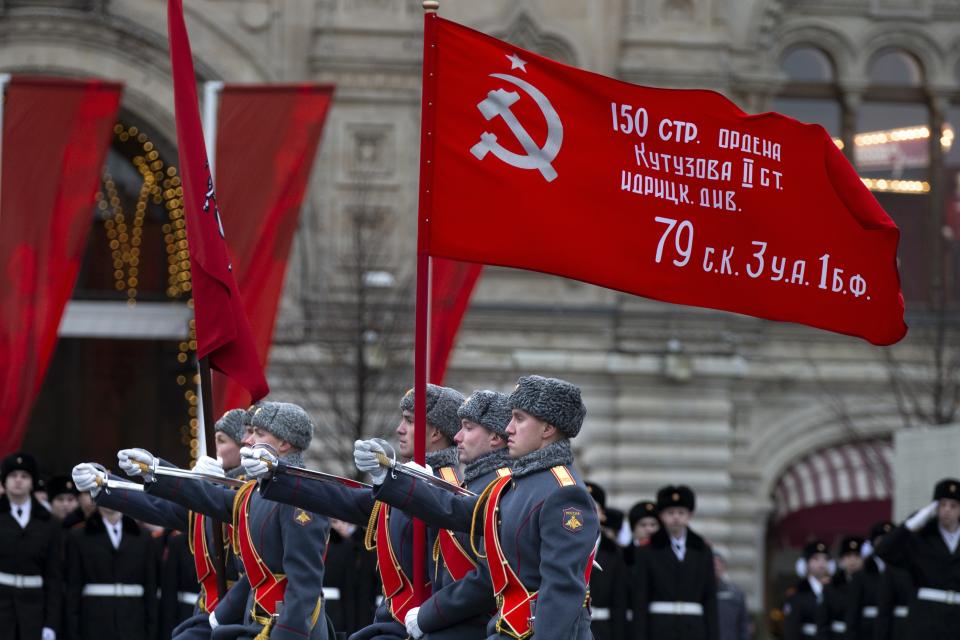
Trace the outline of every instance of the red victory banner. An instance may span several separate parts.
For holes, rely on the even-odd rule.
[[[168,32],[173,78],[178,152],[184,195],[184,207],[191,264],[191,275],[197,339],[197,356],[208,360],[210,367],[235,380],[248,390],[254,401],[264,397],[269,390],[229,259],[224,230],[204,144],[191,51],[183,15],[182,0],[168,0]]]
[[[5,88],[0,84],[0,110],[2,117],[0,141],[0,217],[5,231],[0,237],[0,457],[19,448],[31,410],[52,357],[63,312],[75,285],[93,216],[93,205],[120,101],[122,86],[118,83],[89,80],[13,77]]]
[[[633,85],[563,65],[428,13],[425,35],[424,104],[420,225],[420,251],[431,256],[546,272],[668,302],[725,310],[773,320],[795,322],[863,338],[879,346],[895,343],[905,335],[904,307],[896,261],[899,231],[822,128],[773,113],[748,115],[719,93],[701,90],[667,90]]]
[[[308,181],[334,91],[331,85],[228,85],[221,90],[217,115],[216,158],[215,167],[217,191],[222,204],[225,225],[231,230],[227,239],[238,286],[243,296],[245,315],[249,319],[258,359],[266,365],[291,247]],[[218,415],[229,408],[249,406],[250,396],[237,382],[214,375],[214,391]]]

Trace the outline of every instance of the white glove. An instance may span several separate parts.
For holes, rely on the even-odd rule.
[[[211,612],[209,616],[209,622],[211,629],[214,629],[218,627],[219,623],[215,615],[215,612]]]
[[[56,640],[56,632],[51,628],[47,627],[43,627],[42,631],[41,640]]]
[[[923,528],[930,520],[936,516],[939,502],[935,500],[914,514],[905,522],[905,526],[911,531],[916,532]]]
[[[254,479],[258,480],[272,476],[272,472],[279,460],[276,455],[265,449],[259,448],[242,447],[240,450],[241,462],[245,475],[249,479]],[[264,460],[270,460],[269,464]]]
[[[423,633],[418,624],[418,614],[420,607],[415,607],[407,611],[405,618],[405,625],[408,635],[415,640],[423,636]]]
[[[71,474],[76,489],[80,492],[89,492],[92,497],[96,497],[100,490],[101,486],[105,485],[107,478],[105,473],[90,463],[81,463],[74,467]]]
[[[135,448],[133,449],[123,449],[118,452],[118,463],[121,469],[128,475],[133,477],[138,476],[142,476],[146,482],[151,482],[155,479],[152,472],[156,467],[159,461],[149,452],[141,448]],[[147,467],[146,472],[141,465],[141,464]]]
[[[387,469],[381,465],[377,459],[377,453],[386,453],[381,445],[371,440],[355,440],[354,458],[356,466],[360,471],[369,474],[374,485],[382,484],[386,477],[387,473]]]
[[[219,477],[225,477],[225,473],[222,464],[219,460],[204,455],[199,457],[196,463],[191,470],[191,471]]]
[[[402,464],[405,466],[411,468],[430,475],[434,475],[431,465],[421,465],[411,460]]]

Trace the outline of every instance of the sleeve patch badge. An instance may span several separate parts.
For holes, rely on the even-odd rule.
[[[305,510],[298,508],[295,512],[294,520],[299,524],[303,526],[307,524],[312,521],[312,518]]]
[[[565,529],[572,532],[577,532],[584,526],[583,523],[582,510],[575,508],[568,508],[563,510],[562,524]]]

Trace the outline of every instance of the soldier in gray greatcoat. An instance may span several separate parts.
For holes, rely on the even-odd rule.
[[[433,582],[433,593],[422,605],[411,610],[406,617],[406,629],[413,639],[423,637],[433,640],[441,638],[485,638],[487,624],[496,605],[491,589],[490,578],[482,560],[474,554],[469,536],[461,532],[451,532],[475,569],[460,578],[443,555],[437,578]],[[508,395],[488,390],[477,390],[458,409],[457,414],[461,421],[461,427],[454,440],[457,446],[460,462],[465,464],[463,486],[479,495],[494,479],[510,472],[511,461],[506,442],[506,429],[512,417]]]
[[[578,474],[572,469],[573,455],[569,441],[579,433],[586,412],[578,387],[566,381],[538,376],[523,376],[511,396],[512,419],[506,431],[510,455],[514,462],[511,475],[496,479],[481,496],[459,496],[379,466],[377,456],[383,449],[375,441],[358,441],[354,454],[358,469],[370,473],[376,497],[435,526],[469,533],[476,517],[478,528],[484,531],[484,548],[494,594],[498,596],[499,611],[488,624],[489,638],[533,637],[544,640],[586,640],[591,638],[588,582],[601,530],[593,501]]]
[[[324,550],[329,533],[329,523],[325,517],[296,508],[276,504],[262,499],[253,480],[237,491],[212,483],[160,475],[156,470],[161,461],[143,449],[125,449],[118,453],[119,465],[130,475],[144,476],[146,491],[221,521],[234,523],[234,539],[246,573],[209,617],[213,639],[252,638],[261,634],[276,640],[326,640],[334,635],[323,611]],[[289,464],[302,465],[304,450],[309,446],[314,430],[312,422],[304,410],[296,405],[278,402],[263,402],[249,409],[244,419],[253,429],[242,441],[247,447],[259,443],[271,444]],[[249,592],[242,606],[242,624],[227,624],[237,615],[238,599],[229,596],[245,591]]]
[[[384,600],[375,613],[373,622],[350,636],[351,640],[386,639],[404,640],[409,636],[405,625],[406,615],[413,606],[413,521],[404,513],[379,503],[368,488],[355,488],[287,475],[282,460],[272,470],[250,451],[244,451],[243,463],[248,477],[261,479],[260,493],[267,499],[301,507],[368,528],[366,541],[368,548],[376,548],[382,585],[396,585],[384,589]],[[456,411],[464,401],[463,394],[451,388],[428,384],[426,393],[427,451],[426,461],[436,475],[446,471],[452,473],[457,462],[456,450],[451,444],[461,425]],[[398,456],[408,461],[413,455],[414,392],[410,390],[400,399],[401,420],[396,429]],[[428,551],[432,550],[437,530],[428,530]],[[429,578],[437,574],[437,565],[433,564],[432,568],[424,567],[424,574]],[[384,519],[387,526],[381,531],[379,524]],[[375,542],[381,532],[384,539]]]

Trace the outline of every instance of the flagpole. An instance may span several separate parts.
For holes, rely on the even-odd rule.
[[[0,189],[2,189],[2,161],[3,139],[3,118],[5,99],[5,92],[6,86],[11,79],[11,74],[2,73],[4,74],[0,74]],[[2,191],[0,191],[0,205],[2,205]],[[2,220],[2,206],[0,206],[0,220]]]
[[[213,410],[214,404],[209,356],[198,359],[199,382],[198,387],[198,438],[202,455],[206,455],[208,438],[206,425],[210,425],[209,443],[215,455],[216,450]],[[216,139],[220,91],[224,83],[217,81],[209,81],[204,84],[203,116],[202,126],[210,174],[215,183],[214,165],[216,154]],[[215,547],[212,558],[217,576],[217,588],[221,598],[227,591],[223,534],[221,522],[213,519],[213,543]]]
[[[219,81],[206,81],[204,85],[203,116],[203,130],[208,162],[211,174],[215,178],[215,159],[217,124],[220,91],[224,84]],[[208,413],[212,415],[213,404],[212,387],[210,380],[209,363],[206,364],[207,385],[204,389],[204,362],[207,358],[199,359],[197,364],[199,379],[197,386],[198,405],[197,418],[198,422],[197,435],[199,456],[208,455],[208,447],[207,424],[214,424]],[[211,445],[215,435],[211,432]]]
[[[420,187],[418,211],[417,282],[416,302],[414,394],[414,461],[420,464],[425,463],[426,433],[426,394],[429,306],[429,240],[428,227],[430,219],[431,202],[434,108],[436,73],[436,46],[435,27],[439,2],[435,0],[424,0],[424,38],[421,119],[420,172]],[[415,518],[413,532],[413,577],[415,593],[415,600],[418,605],[425,600],[425,553],[426,535],[424,523]]]

